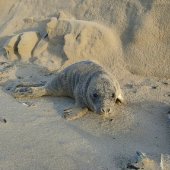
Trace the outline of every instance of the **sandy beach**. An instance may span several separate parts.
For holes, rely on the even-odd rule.
[[[0,0],[0,7],[0,120],[0,170],[122,170],[140,168],[147,170],[170,170],[170,30],[170,0],[64,0]],[[93,60],[103,65],[118,80],[127,103],[116,106],[108,118],[91,112],[78,120],[68,121],[63,118],[63,110],[74,105],[74,100],[66,97],[44,97],[33,99],[28,98],[16,99],[10,93],[21,82],[38,83],[45,83],[55,76],[55,74],[69,65],[81,60]],[[136,151],[143,153],[146,157],[137,163],[134,162]]]

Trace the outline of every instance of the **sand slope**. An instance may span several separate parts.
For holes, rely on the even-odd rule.
[[[128,1],[108,0],[104,1],[100,0],[83,0],[85,1],[74,0],[70,1],[50,0],[48,2],[44,0],[40,1],[29,1],[25,0],[21,1],[14,0],[12,1],[2,1],[0,18],[3,22],[1,24],[1,40],[14,33],[33,30],[43,32],[44,30],[44,21],[50,16],[57,16],[58,11],[63,10],[70,14],[74,15],[76,19],[88,20],[105,24],[118,35],[121,41],[121,46],[116,47],[121,51],[124,50],[124,58],[128,65],[129,70],[134,73],[138,74],[160,76],[164,76],[169,77],[170,70],[169,69],[170,60],[169,53],[169,28],[169,16],[170,4],[168,0],[132,0]],[[29,17],[34,18],[33,22],[26,22]],[[120,42],[114,43],[113,44],[115,47]]]

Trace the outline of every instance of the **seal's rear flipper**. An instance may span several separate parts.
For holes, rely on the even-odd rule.
[[[33,87],[29,86],[18,86],[20,87],[16,87],[16,89],[11,92],[13,93],[11,93],[13,97],[18,98],[25,98],[23,97],[31,98],[35,98],[48,95],[48,93],[45,87],[46,86],[31,86]]]

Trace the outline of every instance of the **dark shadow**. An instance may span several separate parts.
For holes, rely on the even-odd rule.
[[[0,52],[2,50],[7,41],[8,40],[13,36],[2,36],[4,37],[0,37]]]
[[[128,1],[126,8],[126,12],[127,24],[127,28],[126,26],[125,30],[122,35],[121,40],[122,38],[123,47],[126,47],[129,43],[133,41],[136,30],[138,29],[141,23],[141,16],[139,16],[137,7],[136,5],[129,2]]]
[[[58,57],[62,59],[61,66],[68,60],[68,58],[65,53],[64,50],[65,41],[64,36],[66,35],[61,35],[63,36],[57,36],[55,37],[51,40],[50,40],[47,51],[54,56]]]
[[[123,46],[124,47],[126,48],[129,43],[133,42],[136,31],[138,30],[142,23],[142,19],[143,15],[148,12],[152,8],[153,0],[139,0],[141,4],[142,5],[144,10],[143,9],[143,13],[139,13],[139,11],[138,6],[134,3],[128,2],[126,6],[126,12],[127,26],[124,31],[121,37],[122,42]]]
[[[144,12],[147,12],[151,10],[153,4],[153,0],[139,0],[144,9],[145,9]]]

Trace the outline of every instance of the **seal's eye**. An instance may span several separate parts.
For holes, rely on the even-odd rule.
[[[111,97],[114,98],[115,98],[115,94],[113,92]]]
[[[97,98],[98,96],[97,92],[96,94],[95,92],[93,95],[94,98]]]

